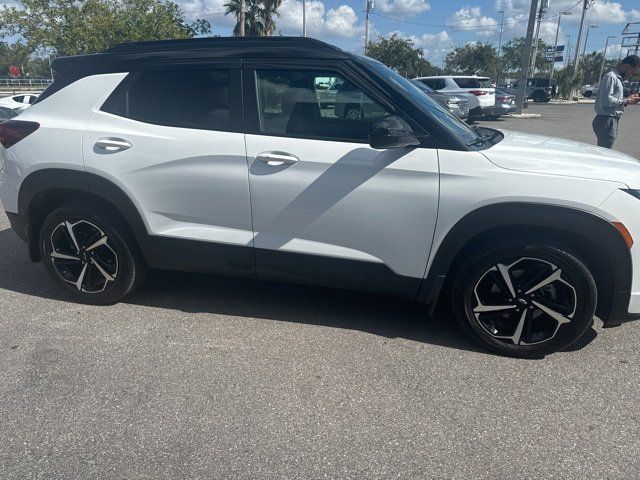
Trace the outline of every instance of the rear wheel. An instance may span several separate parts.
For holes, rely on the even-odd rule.
[[[362,110],[360,106],[356,104],[348,104],[345,109],[344,118],[352,120],[358,120],[362,119]]]
[[[136,245],[123,222],[109,212],[97,207],[90,208],[80,204],[69,204],[55,210],[48,215],[42,225],[39,241],[41,257],[54,280],[78,301],[91,304],[112,304],[120,300],[130,292],[141,280],[145,267]]]
[[[484,346],[502,354],[518,357],[537,357],[566,348],[578,340],[587,330],[593,322],[597,300],[596,286],[593,277],[585,265],[577,258],[563,249],[543,244],[528,246],[523,242],[511,241],[468,257],[463,263],[453,283],[453,299],[456,316],[463,329]]]

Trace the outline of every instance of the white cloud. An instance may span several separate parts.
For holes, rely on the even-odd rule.
[[[324,35],[331,37],[348,38],[359,36],[364,30],[363,25],[359,24],[357,15],[354,9],[347,5],[341,5],[327,10],[324,3],[319,0],[306,0],[306,25],[308,34],[320,37]],[[208,19],[213,26],[214,33],[220,33],[215,27],[232,28],[236,22],[233,15],[224,15],[225,8],[224,4],[229,0],[181,0],[180,5],[184,12],[187,19],[204,18]],[[284,1],[278,10],[279,14],[275,19],[276,25],[276,34],[293,35],[300,35],[302,31],[302,1]]]
[[[401,15],[414,14],[429,11],[431,7],[430,3],[426,0],[380,0],[376,5],[377,8],[383,12]]]
[[[462,30],[474,31],[479,36],[493,36],[499,27],[499,23],[496,19],[482,15],[481,7],[464,7],[455,12],[449,20],[449,24],[457,29]]]
[[[326,11],[324,3],[318,0],[306,1],[306,26],[308,34],[315,37],[321,37],[326,36],[343,38],[351,38],[359,36],[364,32],[364,26],[358,22],[358,17],[353,8],[347,5],[342,5]],[[278,33],[293,35],[299,35],[302,31],[302,2],[284,2],[279,10],[280,15],[276,19],[276,29]]]
[[[626,12],[620,3],[616,2],[602,1],[596,1],[587,12],[587,18],[589,22],[596,23],[606,23],[610,24],[623,23],[629,20],[632,12]],[[579,17],[579,14],[574,16]]]
[[[607,59],[618,59],[620,55],[621,51],[621,45],[622,44],[619,43],[615,44],[610,44],[607,46],[606,53],[605,55]],[[626,54],[626,49],[624,51]]]
[[[233,27],[236,23],[234,15],[224,15],[225,9],[224,5],[228,0],[183,0],[178,2],[183,11],[187,20],[192,20],[196,18],[206,18],[214,27],[214,33],[220,33],[215,31],[215,26],[229,27]]]

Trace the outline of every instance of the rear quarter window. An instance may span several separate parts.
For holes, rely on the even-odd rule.
[[[105,112],[143,122],[159,125],[185,128],[215,130],[229,130],[231,126],[230,111],[231,81],[231,69],[215,69],[173,70],[147,71],[133,74],[119,85],[101,108]]]
[[[454,78],[455,83],[461,88],[492,88],[490,80],[486,79],[470,78]]]

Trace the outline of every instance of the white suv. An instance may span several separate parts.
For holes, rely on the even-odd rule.
[[[472,95],[469,100],[469,115],[470,119],[488,116],[493,116],[495,103],[495,88],[492,86],[491,81],[488,77],[468,76],[432,76],[430,77],[419,77],[415,79],[423,83],[433,89],[439,92],[452,94],[459,93],[467,93]]]
[[[472,129],[424,95],[414,84],[374,60],[356,56],[310,38],[267,38],[226,38],[123,44],[101,54],[55,59],[56,82],[19,119],[0,123],[1,163],[0,196],[13,228],[27,243],[32,261],[43,261],[54,280],[78,301],[100,304],[118,302],[138,284],[147,268],[226,273],[380,292],[423,301],[432,312],[437,302],[451,302],[461,326],[484,346],[512,356],[537,356],[570,346],[587,331],[596,315],[609,327],[640,317],[640,167],[636,160],[620,153],[570,141],[489,129]],[[329,102],[319,103],[317,89],[323,78],[353,85],[369,114],[351,117],[337,114]]]

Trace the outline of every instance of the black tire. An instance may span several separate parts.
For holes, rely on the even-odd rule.
[[[136,287],[143,279],[146,267],[133,236],[128,227],[118,216],[99,206],[71,203],[60,207],[50,213],[44,221],[40,230],[39,245],[41,257],[52,278],[76,301],[89,304],[102,305],[114,304],[122,299]],[[105,241],[100,246],[90,248],[99,241]]]
[[[593,92],[591,91],[585,91],[583,96],[586,98],[589,98],[593,96]]]
[[[564,249],[541,242],[529,245],[523,240],[512,240],[475,253],[464,259],[453,281],[452,292],[453,307],[456,318],[464,331],[483,346],[501,354],[515,357],[536,358],[567,348],[583,336],[593,322],[597,301],[596,282],[587,267],[576,257]],[[541,288],[530,291],[544,279],[548,280],[554,275],[560,276]],[[489,307],[502,305],[509,307],[498,310]]]

